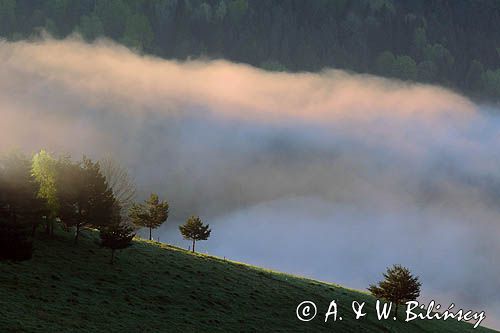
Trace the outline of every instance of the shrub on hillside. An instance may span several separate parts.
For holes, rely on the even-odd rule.
[[[135,235],[132,227],[127,225],[118,223],[113,224],[105,227],[100,230],[101,246],[111,249],[111,255],[110,264],[113,264],[116,250],[124,249],[132,245],[131,242]]]

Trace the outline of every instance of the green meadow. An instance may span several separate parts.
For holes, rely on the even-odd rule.
[[[72,235],[58,231],[52,240],[41,234],[36,241],[32,260],[21,262],[0,262],[0,332],[324,332],[494,332],[484,328],[473,329],[472,325],[455,321],[415,321],[403,323],[404,311],[400,312],[398,320],[377,321],[374,298],[364,292],[348,289],[341,286],[271,271],[202,254],[194,254],[185,250],[163,244],[135,239],[133,246],[117,253],[115,264],[109,265],[110,251],[98,246],[98,232],[85,231],[77,247],[72,243]],[[318,308],[318,315],[314,320],[307,322],[298,321],[295,307],[304,300],[314,301]],[[352,300],[366,302],[367,316],[355,321],[351,308]],[[324,322],[324,317],[331,300],[336,300],[341,320]]]

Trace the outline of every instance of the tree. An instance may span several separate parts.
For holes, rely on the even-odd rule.
[[[75,237],[75,243],[77,243],[81,228],[87,226],[101,227],[110,223],[116,208],[116,202],[112,190],[108,185],[105,178],[101,173],[99,163],[84,157],[82,161],[78,163],[74,163],[68,160],[60,162],[58,169],[57,192],[60,205],[60,217],[66,226],[76,228]]]
[[[394,60],[392,71],[392,75],[397,78],[404,80],[415,80],[417,75],[417,67],[415,61],[411,57],[406,55],[398,56]]]
[[[59,201],[57,197],[56,177],[57,165],[58,161],[54,159],[51,155],[44,150],[42,150],[33,156],[32,161],[32,166],[31,171],[33,176],[39,185],[38,197],[46,201],[48,215],[46,219],[46,230],[47,234],[53,235],[53,230],[54,222],[59,213]]]
[[[150,46],[154,38],[151,26],[147,16],[139,13],[135,13],[128,16],[126,22],[125,30],[122,37],[121,41],[126,45],[130,47],[135,48],[142,51]]]
[[[428,60],[419,63],[417,67],[417,77],[420,82],[434,82],[436,78],[436,74],[438,71],[436,66],[432,61]]]
[[[378,74],[383,75],[387,75],[392,76],[393,66],[395,59],[394,55],[389,51],[384,51],[377,57],[376,62],[376,70]]]
[[[234,24],[238,24],[239,22],[243,17],[247,11],[248,9],[248,1],[246,0],[235,0],[230,2],[229,1],[227,8],[228,14],[233,23]]]
[[[500,97],[500,68],[499,68],[495,70],[486,70],[486,72],[482,74],[481,78],[482,82],[483,89],[491,96],[493,96]]]
[[[131,15],[131,8],[121,0],[107,0],[105,1],[98,1],[96,4],[96,10],[103,24],[104,30],[107,36],[117,40],[122,36],[125,29],[126,22],[127,18]]]
[[[478,91],[482,88],[481,85],[481,79],[484,72],[484,67],[482,63],[476,60],[473,60],[470,65],[466,75],[466,83],[469,88],[473,91]]]
[[[128,213],[134,202],[136,194],[136,187],[134,181],[129,174],[126,169],[119,164],[114,160],[110,158],[105,158],[100,161],[101,172],[105,177],[108,184],[112,190],[115,198],[119,206],[121,219],[123,221],[128,221]]]
[[[16,20],[16,0],[2,0],[0,3],[0,33],[5,34],[10,33],[15,26]]]
[[[38,197],[39,186],[31,174],[31,163],[30,159],[20,153],[12,153],[2,157],[0,161],[0,258],[16,260],[25,260],[30,259],[33,251],[31,234],[30,229],[34,230],[38,224],[47,213],[45,209],[46,206],[44,201]]]
[[[383,275],[385,280],[379,282],[378,285],[370,285],[368,289],[374,297],[385,299],[395,304],[395,315],[397,317],[398,305],[410,301],[415,300],[419,297],[421,284],[418,277],[414,277],[408,269],[400,265],[395,265],[387,270]]]
[[[158,227],[166,221],[168,217],[169,211],[169,204],[165,201],[160,201],[158,195],[153,192],[148,199],[142,204],[134,204],[130,209],[129,215],[133,223],[138,226],[143,227],[149,228],[149,240],[152,240],[152,229]]]
[[[87,41],[91,41],[103,35],[104,31],[102,23],[100,19],[97,15],[93,14],[89,16],[83,15],[80,20],[80,24],[77,29]]]
[[[188,240],[192,240],[192,251],[195,252],[195,242],[202,240],[207,240],[211,233],[211,229],[209,229],[209,225],[204,225],[201,220],[198,216],[190,216],[184,225],[179,226],[179,229],[184,238]]]
[[[114,260],[115,252],[117,250],[126,248],[132,245],[131,242],[135,235],[131,226],[118,222],[104,227],[100,229],[101,246],[111,249],[111,257],[110,264],[113,264]]]
[[[288,70],[284,65],[277,61],[269,60],[262,63],[261,63],[260,67],[268,71],[283,72],[289,71]]]
[[[424,49],[427,44],[427,38],[425,28],[421,27],[417,27],[414,32],[413,45],[415,49],[419,55]]]
[[[1,175],[2,173],[4,191],[9,209],[16,219],[30,225],[34,228],[48,215],[46,201],[38,196],[40,187],[31,172],[31,160],[26,156],[19,152],[13,152],[4,156],[0,162]]]
[[[432,61],[436,66],[440,75],[439,77],[441,81],[445,81],[446,79],[453,71],[454,58],[447,48],[440,44],[435,44],[433,45],[428,45],[424,48],[423,53],[424,59],[427,60]]]

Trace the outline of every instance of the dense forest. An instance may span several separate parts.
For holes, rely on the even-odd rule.
[[[29,38],[45,30],[59,39],[77,31],[89,41],[103,35],[143,52],[167,58],[185,59],[189,57],[222,58],[247,63],[270,70],[317,71],[328,66],[363,73],[369,73],[406,80],[441,84],[480,99],[500,100],[500,31],[497,27],[500,20],[500,0],[448,0],[404,1],[382,0],[285,0],[279,1],[255,0],[0,0],[0,34],[10,40]]]

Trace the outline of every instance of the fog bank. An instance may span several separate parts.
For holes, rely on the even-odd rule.
[[[500,254],[500,113],[475,104],[460,95],[439,87],[406,83],[328,69],[320,73],[274,73],[224,61],[199,61],[177,62],[139,55],[106,40],[87,45],[75,37],[64,41],[46,40],[31,42],[0,42],[0,151],[17,147],[29,152],[44,148],[56,152],[68,152],[77,157],[85,153],[97,158],[110,154],[131,170],[143,195],[155,190],[171,203],[172,217],[156,235],[166,241],[187,247],[175,227],[190,214],[197,214],[213,228],[213,237],[198,246],[201,251],[284,271],[361,288],[379,280],[386,267],[400,262],[422,277],[424,299],[435,299],[447,306],[451,302],[486,313],[488,325],[500,328],[500,267],[496,259]]]

